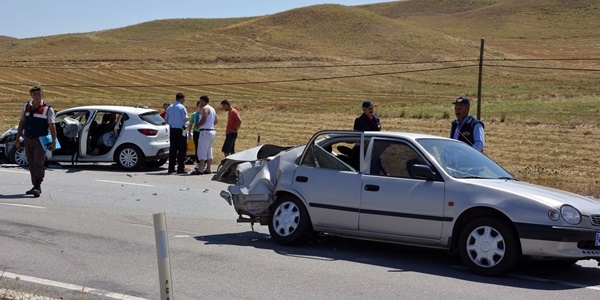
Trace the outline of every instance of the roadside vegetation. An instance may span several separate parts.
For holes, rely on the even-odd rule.
[[[163,102],[173,102],[175,93],[182,91],[187,95],[187,106],[190,113],[199,96],[207,93],[216,109],[222,99],[229,99],[241,113],[243,123],[236,147],[238,151],[256,146],[258,132],[262,143],[293,145],[304,143],[317,129],[350,129],[364,99],[372,99],[384,130],[419,132],[448,137],[453,113],[452,99],[464,94],[476,101],[480,39],[485,38],[481,115],[486,131],[486,154],[512,172],[520,179],[585,195],[600,197],[600,158],[597,154],[600,138],[600,2],[592,0],[548,0],[528,1],[506,0],[411,0],[352,7],[336,5],[317,5],[254,18],[160,20],[112,30],[24,39],[0,37],[0,125],[3,130],[17,123],[29,86],[39,83],[45,86],[45,98],[58,109],[87,104],[147,105],[159,110]],[[225,120],[218,125],[214,151],[219,162],[225,124]],[[476,116],[478,106],[474,105],[470,112]]]

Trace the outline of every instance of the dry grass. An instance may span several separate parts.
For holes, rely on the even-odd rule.
[[[457,95],[466,94],[475,99],[477,88],[477,67],[414,72],[421,70],[478,64],[480,36],[485,38],[482,119],[486,125],[486,153],[521,179],[583,194],[600,196],[598,177],[600,160],[596,154],[600,139],[599,102],[600,60],[561,60],[515,61],[511,59],[541,59],[600,58],[600,4],[592,0],[561,1],[557,0],[522,1],[510,0],[414,0],[353,7],[326,5],[307,7],[258,18],[161,20],[113,30],[27,39],[0,38],[0,127],[4,128],[17,123],[22,101],[28,97],[27,88],[34,83],[44,83],[46,99],[59,109],[84,104],[144,104],[158,109],[164,101],[172,101],[176,92],[182,91],[188,95],[189,110],[200,94],[208,94],[217,108],[220,100],[227,98],[240,110],[244,122],[238,140],[238,150],[254,146],[259,131],[262,143],[294,145],[302,143],[317,129],[349,129],[360,110],[360,102],[367,97],[373,100],[385,130],[414,131],[446,136],[453,113],[450,102]],[[219,152],[224,136],[224,121],[219,124],[215,152]],[[431,62],[367,67],[360,64],[380,64],[388,62]],[[564,68],[560,70],[517,68],[524,66],[542,68]],[[382,76],[367,76],[375,73],[394,73]],[[588,69],[597,71],[577,71],[564,69]]]

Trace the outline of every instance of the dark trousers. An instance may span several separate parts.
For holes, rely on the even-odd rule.
[[[193,131],[193,140],[195,147],[194,158],[194,162],[197,163],[198,163],[198,158],[197,154],[198,150],[198,145],[199,135],[200,135],[199,131]]]
[[[187,137],[183,134],[185,129],[179,128],[175,128],[171,127],[170,130],[170,141],[169,160],[169,164],[168,168],[170,172],[171,171],[175,170],[176,165],[178,171],[184,171],[185,167],[185,160],[187,145]]]
[[[45,165],[46,153],[44,150],[40,140],[38,137],[33,138],[25,137],[25,141],[24,145],[25,149],[25,153],[28,162],[32,185],[36,188],[40,188],[45,175]]]
[[[231,154],[235,153],[235,142],[237,138],[237,132],[230,132],[232,133],[227,133],[222,147],[222,152],[227,154]]]

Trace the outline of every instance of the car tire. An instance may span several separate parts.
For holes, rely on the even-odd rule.
[[[461,232],[459,243],[459,254],[464,264],[474,273],[486,276],[501,276],[512,270],[517,264],[521,256],[520,244],[516,232],[504,221],[498,218],[490,217],[483,217],[471,221]]]
[[[146,167],[153,168],[158,168],[164,165],[168,160],[167,158],[166,158],[155,161],[147,161],[145,164]]]
[[[277,200],[272,207],[268,224],[270,234],[273,240],[282,245],[298,245],[306,242],[312,230],[312,224],[308,212],[303,203],[297,197],[289,195],[284,195]]]
[[[119,147],[115,153],[114,159],[119,167],[125,170],[138,170],[143,166],[145,159],[143,152],[137,146],[130,144],[124,144]]]
[[[9,152],[9,162],[13,164],[17,164],[20,166],[28,166],[28,163],[27,158],[25,152],[25,148],[23,147],[19,148],[13,147],[12,148]]]

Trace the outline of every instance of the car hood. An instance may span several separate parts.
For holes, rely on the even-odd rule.
[[[578,209],[582,214],[600,214],[600,199],[583,196],[569,192],[556,189],[533,184],[521,181],[510,180],[476,179],[472,184],[487,188],[491,188],[508,193],[512,194],[516,196],[529,199],[557,208],[565,204],[571,205]]]

